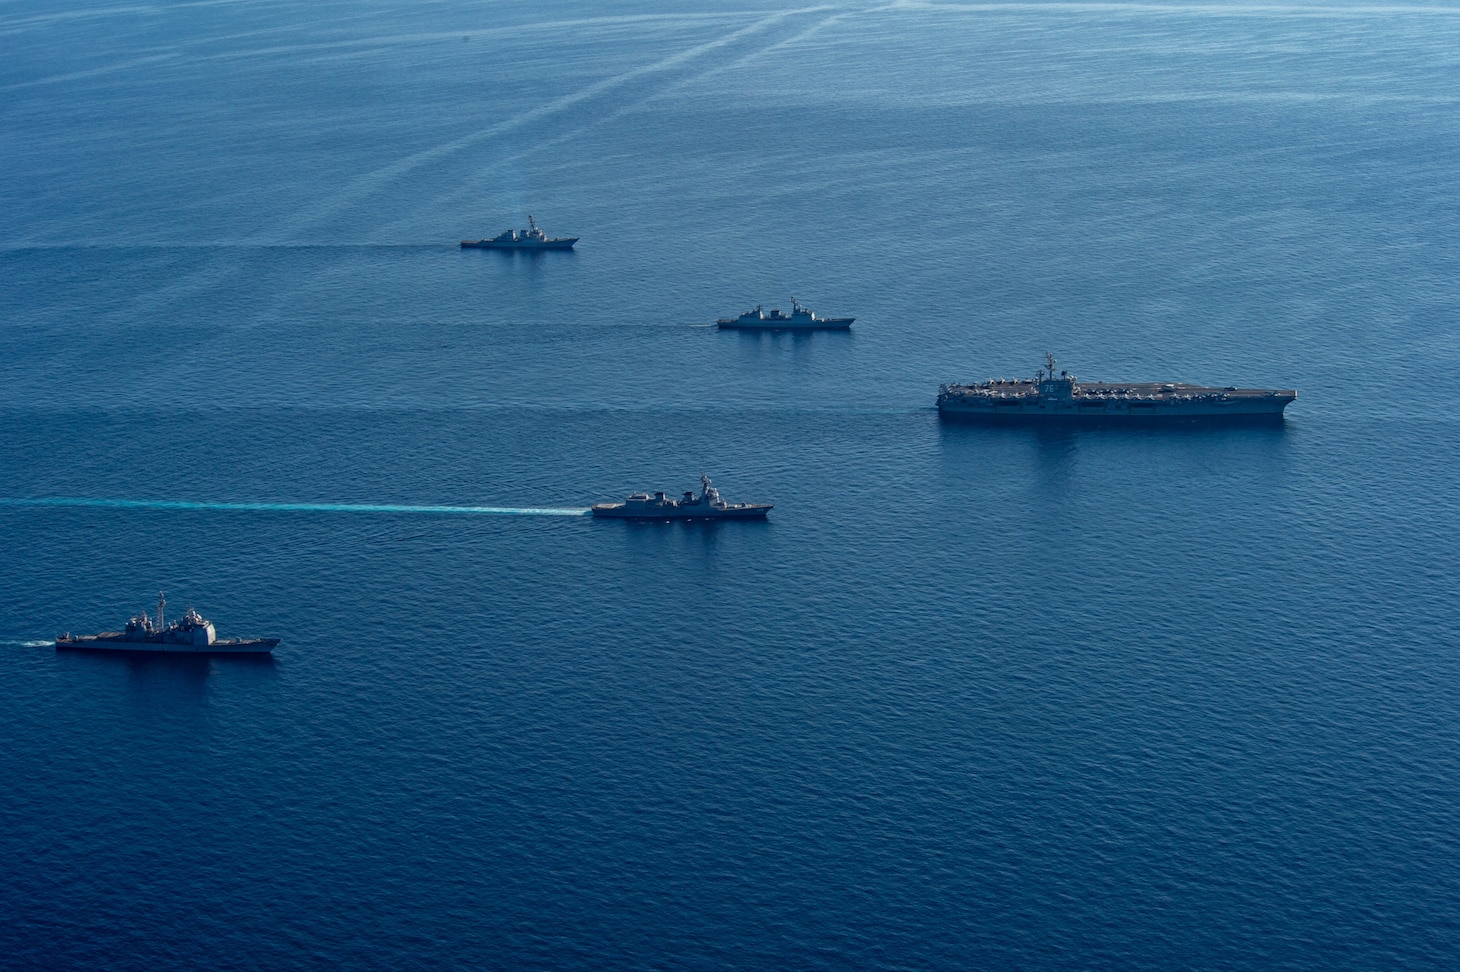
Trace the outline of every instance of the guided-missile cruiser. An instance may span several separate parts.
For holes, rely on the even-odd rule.
[[[159,592],[156,622],[144,611],[130,619],[122,632],[104,632],[92,635],[74,635],[67,633],[57,637],[55,644],[57,649],[76,649],[108,651],[170,653],[183,654],[266,654],[279,644],[279,638],[243,639],[218,639],[213,624],[189,607],[180,619],[167,624],[165,617],[165,595]]]

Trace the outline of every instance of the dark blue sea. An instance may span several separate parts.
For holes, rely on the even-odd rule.
[[[684,3],[8,0],[0,8],[0,959],[4,969],[1019,970],[1452,969],[1460,965],[1460,396],[1460,5],[1365,3]],[[1079,377],[1299,389],[1282,426],[1220,429],[990,429],[940,422],[933,401],[940,382],[1033,375],[1047,349]],[[94,656],[54,651],[56,634],[115,629],[163,592],[213,619],[221,636],[279,636],[273,661]],[[691,490],[705,471],[731,500],[774,502],[768,523],[635,525],[574,514],[637,489]],[[824,315],[855,315],[851,333],[720,333],[713,319],[794,296]],[[531,215],[551,234],[582,237],[575,252],[520,255],[459,249]]]

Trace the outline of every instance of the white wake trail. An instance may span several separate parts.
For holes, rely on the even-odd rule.
[[[0,507],[62,507],[259,512],[317,512],[445,514],[543,516],[586,516],[590,511],[585,508],[552,508],[387,504],[242,502],[223,502],[49,497],[29,499],[0,499]]]

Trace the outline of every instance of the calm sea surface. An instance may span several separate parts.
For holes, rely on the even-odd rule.
[[[346,2],[10,2],[0,6],[0,958],[5,969],[1453,969],[1460,961],[1460,412],[1460,7],[1450,5],[1041,3],[776,5]],[[1047,349],[1079,376],[1298,388],[1282,428],[1172,431],[991,430],[940,423],[932,402],[939,382],[1032,374]],[[115,628],[159,591],[212,617],[224,636],[281,636],[273,662],[57,655],[55,634]],[[575,510],[640,488],[689,490],[704,470],[734,499],[775,502],[767,524],[637,525],[558,515],[338,511],[337,504]],[[824,315],[856,315],[851,334],[720,334],[710,321],[794,294]],[[550,234],[581,236],[577,252],[531,256],[460,250],[456,241],[524,224],[529,211]]]

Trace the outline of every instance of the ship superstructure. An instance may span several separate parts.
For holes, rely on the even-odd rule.
[[[1298,397],[1295,390],[1213,387],[1171,382],[1082,382],[1064,370],[1056,374],[1053,354],[1046,354],[1046,368],[1039,371],[1034,379],[994,379],[978,384],[951,384],[940,386],[937,401],[940,415],[952,418],[1004,423],[1038,422],[1134,423],[1158,421],[1231,422],[1281,422],[1285,407]]]
[[[461,248],[474,248],[527,251],[554,250],[571,250],[579,238],[548,238],[535,222],[534,218],[528,214],[529,228],[522,230],[507,229],[497,236],[492,238],[476,240],[462,240],[460,244]]]
[[[707,475],[701,475],[702,493],[698,496],[692,491],[686,491],[680,499],[671,498],[661,491],[652,494],[641,492],[629,495],[624,503],[596,503],[591,510],[593,517],[657,520],[724,519],[763,519],[773,507],[773,504],[727,503]]]
[[[218,639],[213,624],[189,607],[180,619],[169,623],[165,619],[165,595],[159,591],[156,622],[144,610],[129,620],[123,631],[86,635],[63,634],[56,639],[56,648],[119,651],[209,654],[250,654],[269,653],[280,641],[276,638],[252,639]]]
[[[718,327],[725,329],[808,330],[847,330],[856,318],[822,318],[791,297],[793,311],[788,315],[777,309],[765,312],[760,304],[736,318],[717,319]]]

